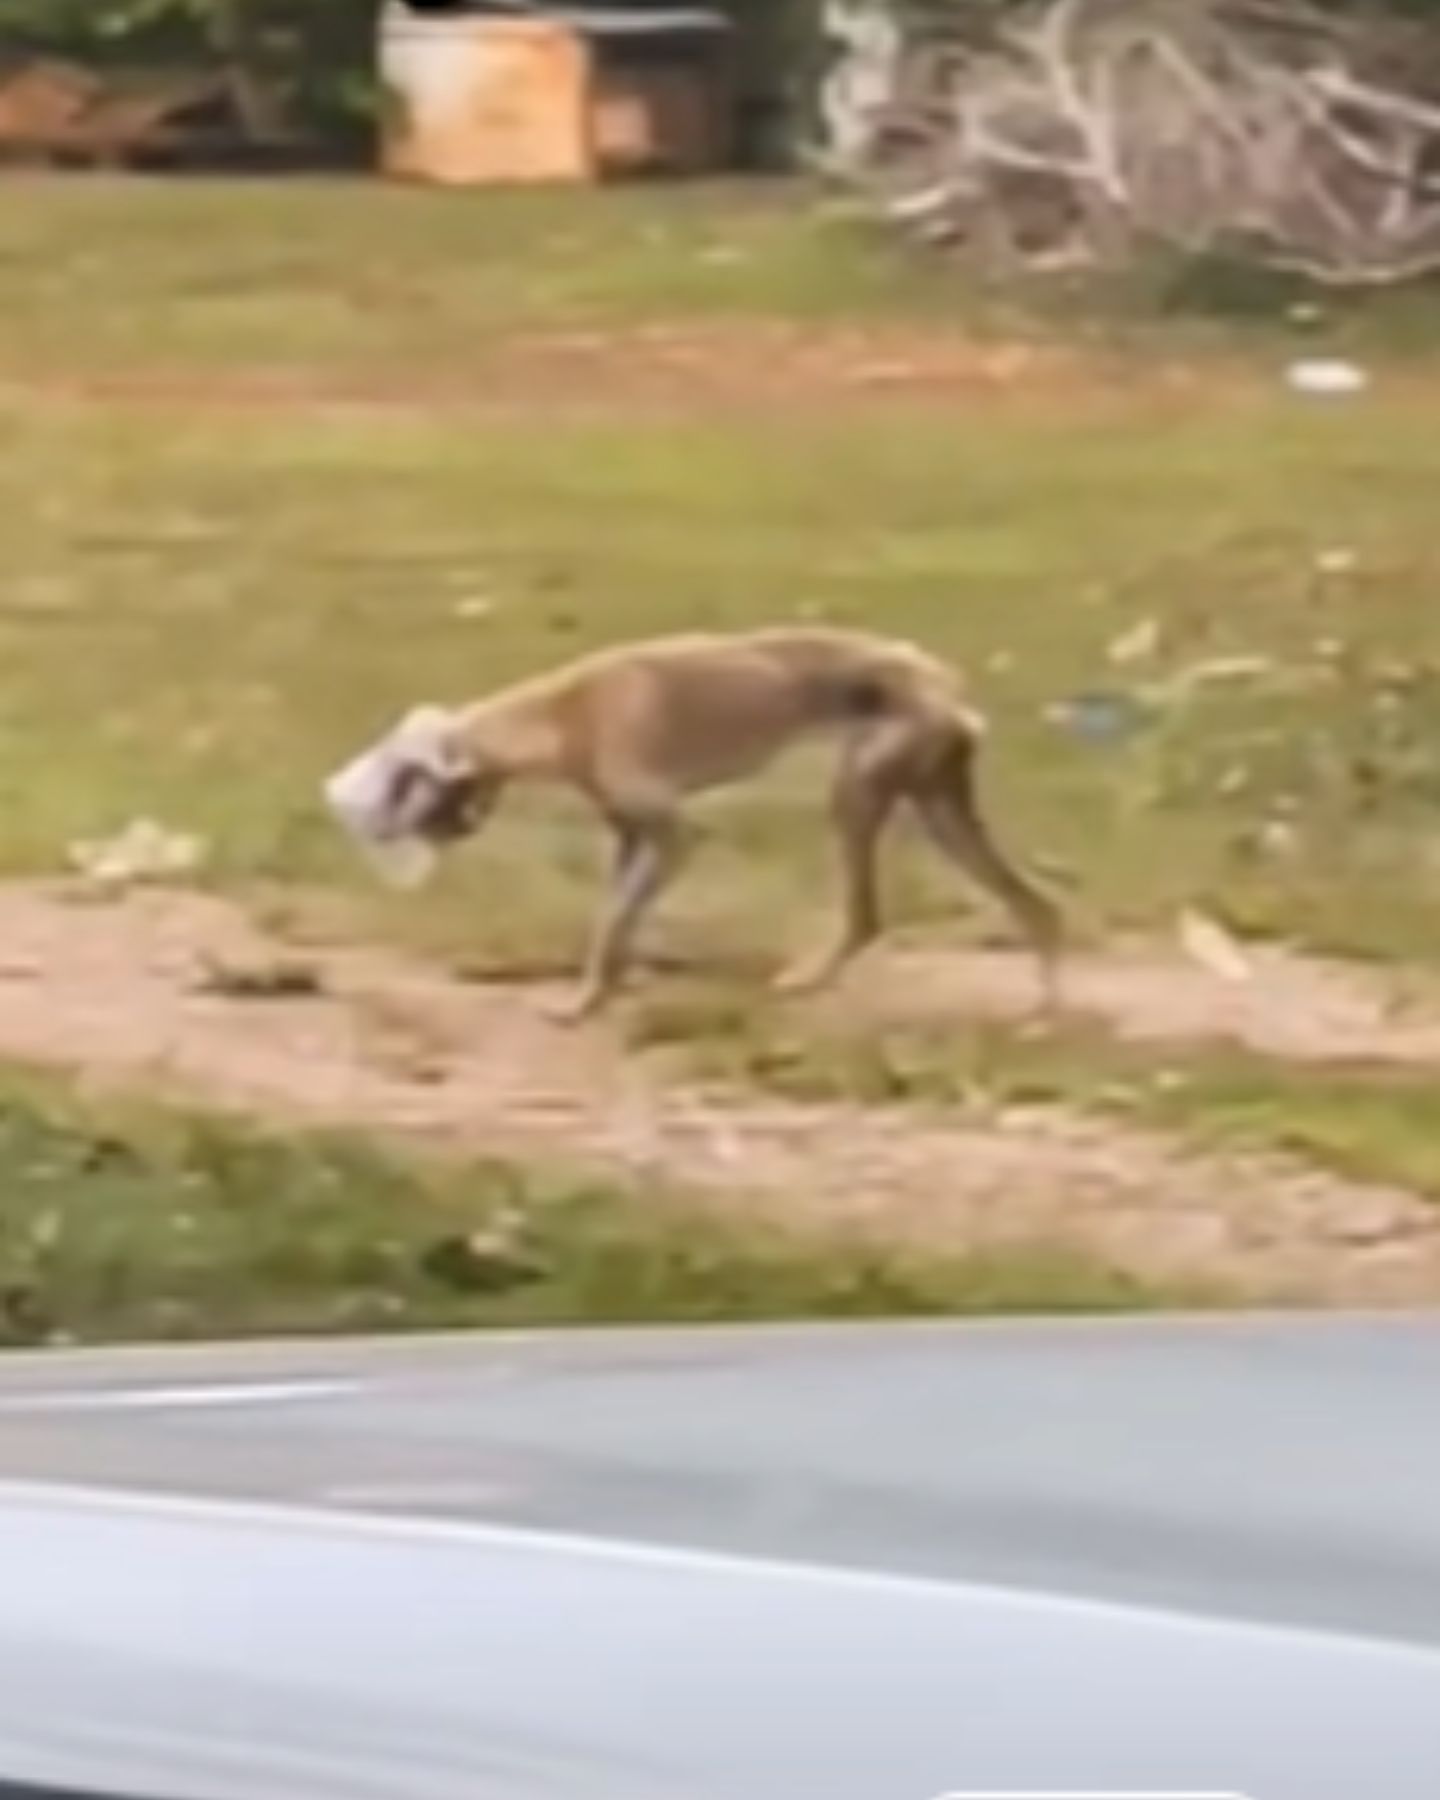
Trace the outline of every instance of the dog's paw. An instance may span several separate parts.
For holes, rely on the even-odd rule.
[[[1067,1012],[1065,996],[1058,985],[1046,979],[1018,1021],[1017,1028],[1021,1038],[1033,1041],[1041,1041],[1059,1036],[1065,1024]]]
[[[781,997],[800,997],[818,993],[833,985],[839,972],[832,959],[806,960],[788,966],[777,973],[770,982],[771,992]]]
[[[551,996],[539,1002],[538,1007],[541,1016],[554,1026],[575,1027],[597,1016],[605,1004],[606,996],[593,990],[581,988],[559,996]]]

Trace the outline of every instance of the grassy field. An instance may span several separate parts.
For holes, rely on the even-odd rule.
[[[503,197],[433,196],[351,184],[10,182],[0,185],[0,660],[0,874],[59,872],[71,845],[146,814],[205,836],[213,878],[297,931],[339,924],[412,940],[475,972],[567,966],[588,914],[601,845],[567,804],[521,797],[428,895],[399,903],[377,894],[315,805],[320,776],[406,704],[461,697],[603,642],[664,629],[824,618],[911,635],[965,666],[996,726],[989,783],[1010,832],[1071,894],[1084,930],[1167,930],[1179,906],[1203,906],[1244,931],[1379,959],[1428,961],[1440,895],[1440,657],[1437,372],[1415,302],[1295,329],[1280,294],[1222,322],[1146,296],[980,292],[786,187]],[[409,1272],[413,1177],[349,1148],[259,1146],[205,1131],[153,1159],[87,1160],[90,1126],[17,1099],[0,1148],[16,1167],[68,1169],[58,1212],[28,1175],[13,1230],[38,1234],[34,1305],[54,1329],[128,1330],[155,1298],[141,1265],[164,1271],[174,1328],[498,1316],[517,1302],[458,1296]],[[1146,1120],[1302,1149],[1339,1165],[1438,1184],[1409,1084],[1330,1083],[1202,1058],[1183,1091],[1150,1092],[1114,1047],[1079,1041],[1013,1055],[1006,1078],[1099,1106],[1124,1089]],[[557,1267],[526,1316],[735,1310],[742,1287],[758,1310],[1116,1299],[1111,1277],[1088,1270],[839,1272],[725,1238],[693,1282],[612,1195],[626,1249],[587,1290],[564,1201]],[[716,966],[744,1006],[754,972],[813,931],[830,893],[817,768],[802,756],[761,790],[717,801],[704,878],[680,886],[656,936],[670,952]],[[958,1092],[969,1053],[901,1048],[899,1076],[863,1050],[807,1043],[777,1079],[859,1100]],[[915,849],[897,878],[897,903],[917,932],[976,936],[991,927]],[[1318,405],[1290,394],[1281,375],[1293,354],[1360,353],[1376,378],[1362,398]],[[203,1228],[215,1258],[186,1261],[184,1227],[145,1222],[155,1193],[191,1180],[212,1224],[272,1190],[242,1231]],[[710,1047],[730,1075],[774,1085],[774,1056],[721,1024]],[[325,1198],[342,1179],[362,1195],[353,1221],[332,1235]],[[314,1265],[275,1277],[297,1228],[316,1245]],[[494,1196],[478,1175],[452,1204],[482,1215]],[[89,1226],[101,1199],[124,1253]]]
[[[796,196],[783,185],[468,196],[356,183],[72,182],[7,183],[0,248],[5,279],[6,343],[32,367],[71,376],[77,369],[302,370],[369,381],[386,372],[411,380],[437,374],[448,382],[485,368],[494,343],[542,331],[714,318],[796,319],[813,323],[948,315],[953,305],[952,284],[892,256],[883,243],[796,213]]]
[[[266,1135],[213,1117],[133,1104],[79,1104],[48,1083],[10,1076],[0,1091],[0,1348],[37,1344],[646,1320],[683,1322],[946,1313],[1100,1312],[1203,1299],[1178,1287],[1170,1295],[1063,1246],[937,1257],[734,1222],[676,1195],[599,1185],[494,1163],[429,1171],[346,1135]]]
[[[1163,1131],[1202,1152],[1217,1149],[1279,1154],[1357,1181],[1387,1185],[1440,1202],[1440,1145],[1434,1133],[1434,1072],[1364,1064],[1300,1067],[1220,1042],[1159,1044],[1128,1041],[1083,1018],[1040,1034],[999,1023],[877,1024],[872,1020],[813,1020],[739,1005],[714,982],[655,996],[637,1005],[627,1022],[630,1041],[638,1049],[660,1051],[693,1075],[812,1104],[932,1108],[974,1119],[996,1119],[1013,1107],[1072,1107]]]
[[[912,634],[969,667],[999,727],[992,779],[1025,842],[1069,872],[1088,910],[1107,923],[1156,921],[1187,898],[1221,908],[1243,926],[1376,955],[1427,953],[1439,881],[1428,824],[1440,786],[1433,499],[1440,463],[1427,368],[1414,360],[1358,403],[1308,407],[1282,389],[1278,333],[1195,350],[1180,388],[1152,330],[1090,373],[955,400],[814,382],[778,407],[742,347],[755,320],[802,322],[813,345],[882,327],[927,351],[1022,328],[997,302],[943,318],[938,277],[891,258],[853,227],[808,222],[775,200],[546,197],[509,203],[331,188],[12,184],[0,203],[0,501],[5,517],[0,863],[12,871],[57,868],[69,841],[147,811],[207,833],[222,877],[363,889],[312,803],[317,775],[415,696],[453,697],[628,633],[820,615]],[[581,919],[592,853],[567,814],[524,808],[430,901],[391,918],[481,956],[563,954]],[[814,784],[807,767],[733,807],[704,891],[678,895],[671,928],[743,957],[785,916],[804,932],[824,848],[807,825]],[[634,330],[666,318],[739,336],[730,404],[626,405],[626,363],[646,354]],[[586,328],[612,347],[594,394],[570,377],[487,404],[487,375],[516,341]],[[1055,713],[1078,695],[1114,690],[1136,706],[1123,741],[1095,746]],[[919,918],[949,900],[917,860],[906,899]],[[1116,668],[1111,649],[1152,620],[1154,655]],[[391,400],[415,383],[416,405],[361,403],[383,374]],[[505,905],[486,903],[506,863]]]

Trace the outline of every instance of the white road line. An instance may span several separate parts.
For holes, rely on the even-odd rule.
[[[360,1390],[362,1384],[352,1381],[287,1381],[85,1390],[62,1390],[0,1398],[0,1413],[46,1414],[56,1412],[195,1410],[242,1406],[263,1406],[333,1398]]]
[[[934,1603],[979,1602],[1048,1617],[1060,1613],[1099,1624],[1140,1625],[1188,1636],[1211,1636],[1216,1630],[1294,1647],[1340,1649],[1352,1654],[1431,1665],[1440,1676],[1440,1647],[1341,1628],[1312,1627],[1075,1594],[821,1562],[781,1561],[772,1557],[621,1538],[455,1519],[326,1508],[322,1503],[303,1504],[126,1488],[0,1478],[0,1523],[6,1507],[56,1510],[172,1522],[202,1529],[274,1530],[289,1535],[378,1540],[642,1567],[708,1579],[756,1579],[804,1587],[844,1588],[905,1596]]]

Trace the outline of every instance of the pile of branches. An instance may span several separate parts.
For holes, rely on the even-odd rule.
[[[993,255],[1044,266],[1117,261],[1149,242],[1200,255],[1238,255],[1339,287],[1396,282],[1440,270],[1440,48],[1436,34],[1391,18],[1342,16],[1298,0],[1042,0],[1009,14],[977,42],[962,7],[936,5],[901,14],[880,0],[831,0],[827,24],[840,49],[824,101],[829,166],[875,195],[888,214],[928,241],[965,241]]]

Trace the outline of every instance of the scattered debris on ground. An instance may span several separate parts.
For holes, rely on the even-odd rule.
[[[195,875],[205,862],[207,847],[200,837],[168,828],[150,818],[138,818],[110,838],[78,841],[70,846],[69,858],[73,870],[99,888],[123,888],[146,881],[168,881]]]

